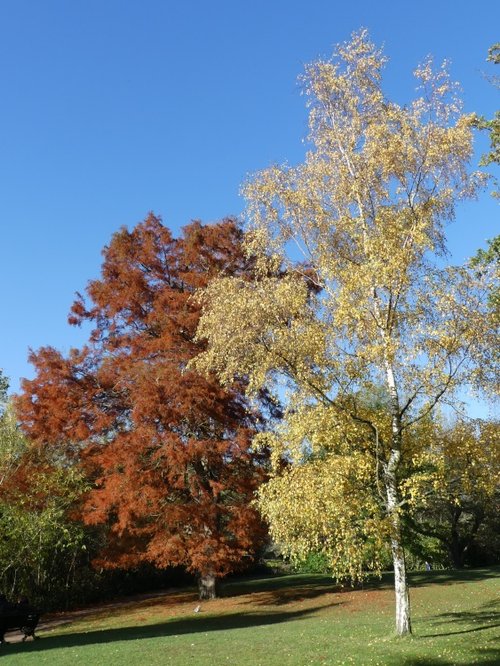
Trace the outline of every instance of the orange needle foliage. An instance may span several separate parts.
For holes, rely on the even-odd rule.
[[[110,567],[128,567],[147,560],[159,566],[180,565],[212,581],[236,569],[255,552],[264,537],[263,526],[250,501],[264,474],[262,454],[251,453],[249,449],[259,416],[250,412],[241,387],[223,390],[218,383],[185,368],[189,360],[203,349],[194,339],[201,307],[190,295],[217,275],[244,275],[250,268],[240,248],[241,233],[232,219],[205,228],[197,221],[184,228],[181,238],[176,240],[153,213],[130,232],[124,228],[115,234],[103,253],[102,276],[87,285],[87,301],[80,294],[72,307],[69,322],[74,325],[90,322],[92,328],[88,344],[65,357],[49,346],[30,355],[37,372],[34,381],[23,381],[23,394],[17,398],[17,410],[26,432],[36,443],[62,447],[80,459],[95,484],[83,503],[82,516],[88,524],[108,524],[111,539],[98,564]]]

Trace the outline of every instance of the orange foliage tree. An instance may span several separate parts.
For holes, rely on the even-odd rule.
[[[184,228],[180,239],[175,239],[158,217],[151,214],[131,231],[121,229],[104,249],[101,279],[88,282],[86,298],[79,294],[70,311],[70,324],[91,323],[89,342],[80,349],[72,349],[67,357],[49,346],[30,354],[37,373],[33,380],[24,380],[16,405],[25,433],[36,443],[61,447],[79,459],[94,485],[83,501],[82,514],[86,524],[106,524],[110,538],[99,560],[99,566],[127,568],[148,560],[160,567],[180,564],[198,576],[201,599],[215,596],[217,579],[239,568],[255,554],[266,533],[250,499],[265,474],[264,454],[251,452],[250,443],[260,420],[259,414],[249,409],[242,386],[224,389],[214,380],[185,369],[188,361],[202,349],[194,340],[201,307],[191,296],[198,287],[203,287],[216,275],[246,275],[251,268],[240,248],[241,235],[237,225],[231,218],[207,227],[195,222]]]

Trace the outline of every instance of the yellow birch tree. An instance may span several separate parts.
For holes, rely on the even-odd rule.
[[[486,306],[487,276],[467,267],[445,267],[445,224],[453,219],[456,201],[473,196],[482,182],[466,168],[472,153],[472,117],[463,114],[445,65],[435,71],[429,60],[417,69],[418,91],[415,101],[403,107],[387,99],[381,87],[385,58],[362,30],[338,48],[332,59],[307,65],[302,81],[309,108],[309,152],[298,166],[272,166],[250,178],[242,190],[248,202],[246,248],[255,258],[255,281],[220,277],[201,294],[204,310],[197,336],[207,341],[207,350],[193,362],[200,371],[216,373],[224,384],[244,375],[253,392],[264,386],[287,394],[287,411],[280,428],[260,437],[273,450],[274,474],[259,495],[259,503],[275,537],[297,555],[320,546],[330,557],[335,573],[355,577],[367,562],[377,568],[377,551],[384,542],[390,545],[394,565],[397,635],[411,633],[410,608],[401,523],[409,499],[405,484],[415,446],[408,433],[439,404],[479,377],[495,385],[493,322]],[[359,396],[383,384],[387,398],[375,409],[365,407]]]

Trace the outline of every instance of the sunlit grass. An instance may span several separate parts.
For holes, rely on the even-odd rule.
[[[328,577],[305,575],[234,582],[225,587],[223,598],[203,605],[200,613],[193,612],[197,602],[194,590],[178,592],[147,600],[130,602],[117,607],[99,609],[85,618],[40,633],[41,640],[31,643],[5,645],[1,648],[2,664],[38,664],[133,665],[170,664],[177,666],[205,664],[228,664],[256,666],[323,664],[411,664],[424,666],[479,663],[492,665],[500,663],[500,568],[491,568],[460,573],[434,572],[412,575],[412,598],[414,634],[411,638],[399,639],[393,636],[393,594],[388,576],[357,591],[339,590]]]

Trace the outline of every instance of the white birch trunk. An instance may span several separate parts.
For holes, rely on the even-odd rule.
[[[391,544],[394,572],[394,581],[396,608],[396,632],[398,636],[403,636],[411,633],[410,604],[405,562],[404,551],[402,541],[400,518],[398,511],[399,497],[396,478],[388,469],[386,475],[387,509],[391,524]],[[390,459],[388,467],[391,463]]]
[[[390,363],[386,359],[386,377],[391,401],[392,425],[391,452],[385,470],[385,482],[387,498],[387,511],[391,526],[391,547],[393,560],[396,609],[396,632],[398,636],[403,636],[411,633],[410,604],[404,553],[401,530],[401,522],[399,513],[400,503],[400,496],[398,484],[398,470],[401,458],[401,421],[399,405],[399,399],[393,369]]]

